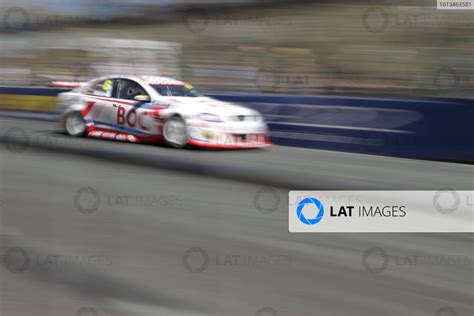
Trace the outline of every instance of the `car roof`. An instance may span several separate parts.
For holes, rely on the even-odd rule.
[[[167,85],[186,85],[186,83],[180,80],[175,79],[167,77],[159,76],[141,76],[137,78],[139,78],[143,81],[151,85],[156,85],[160,84]]]
[[[186,82],[172,78],[168,77],[160,76],[139,76],[119,75],[108,75],[110,76],[106,76],[99,78],[96,79],[97,81],[109,79],[129,79],[133,80],[150,85],[186,85]]]

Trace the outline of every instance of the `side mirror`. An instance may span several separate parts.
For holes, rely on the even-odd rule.
[[[136,100],[142,102],[150,102],[150,97],[147,95],[138,95],[133,98]]]

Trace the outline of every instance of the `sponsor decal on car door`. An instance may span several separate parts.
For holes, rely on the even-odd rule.
[[[153,115],[153,112],[150,107],[150,103],[146,103],[136,102],[132,104],[126,104],[125,102],[117,105],[115,114],[115,122],[118,127],[123,130],[137,135],[139,136],[156,135],[160,133],[158,126],[155,122]]]
[[[137,83],[131,80],[125,79],[118,80],[118,85],[116,90],[117,104],[115,104],[115,123],[118,128],[126,132],[139,136],[150,136],[160,134],[160,130],[154,118],[154,112],[152,109],[152,103],[149,101],[140,101],[136,100],[136,96],[149,97],[145,89]]]

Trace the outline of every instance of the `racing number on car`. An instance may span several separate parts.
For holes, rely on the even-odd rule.
[[[102,88],[104,91],[108,91],[112,88],[112,84],[113,84],[111,80],[105,80],[105,81]]]
[[[142,111],[137,114],[137,113],[136,109],[132,109],[126,113],[126,109],[124,107],[120,106],[119,105],[117,112],[117,125],[122,125],[122,126],[126,124],[132,128],[138,125],[140,129],[147,131],[150,129],[145,126],[144,121],[145,116],[149,116],[151,114],[150,113],[146,111]]]

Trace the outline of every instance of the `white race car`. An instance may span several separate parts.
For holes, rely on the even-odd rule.
[[[59,94],[57,107],[61,120],[61,124],[70,136],[84,136],[122,141],[154,143],[163,141],[168,145],[179,148],[189,145],[219,148],[256,148],[270,146],[267,126],[262,117],[257,111],[237,105],[210,98],[199,94],[191,85],[181,81],[163,77],[106,76],[81,84],[56,82],[54,86],[76,86],[73,90]]]

